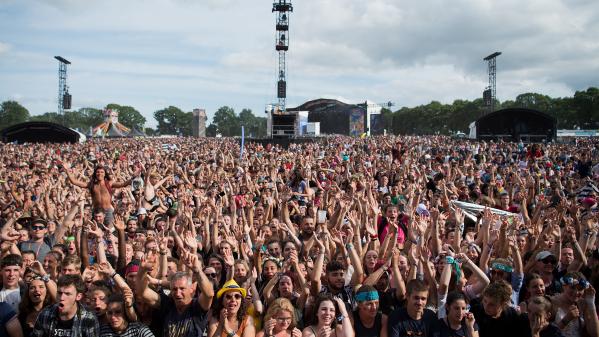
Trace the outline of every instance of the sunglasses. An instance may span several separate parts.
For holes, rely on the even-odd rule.
[[[43,230],[46,228],[43,226],[32,226],[31,229],[34,231]]]
[[[240,300],[242,298],[241,294],[234,294],[230,295],[225,295],[225,299],[229,300],[231,299]]]
[[[215,273],[207,273],[205,274],[207,277],[214,278],[218,275]]]
[[[107,313],[105,314],[113,316],[118,315],[123,315],[123,311],[119,310],[109,310],[105,312]]]
[[[557,262],[557,260],[553,258],[547,258],[540,260],[545,264],[556,264]]]

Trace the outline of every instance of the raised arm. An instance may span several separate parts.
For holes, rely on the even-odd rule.
[[[64,169],[67,175],[69,182],[74,185],[82,188],[86,188],[88,187],[88,183],[82,181],[75,177],[71,171],[70,165],[66,163],[64,163]]]
[[[145,262],[140,266],[140,269],[137,275],[137,280],[136,284],[137,288],[136,294],[140,294],[145,303],[151,307],[156,309],[160,307],[161,300],[159,294],[150,288],[147,276],[148,271],[152,271],[153,265]]]

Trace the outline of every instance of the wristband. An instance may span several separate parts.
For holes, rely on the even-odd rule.
[[[119,274],[116,272],[114,272],[111,276],[110,278],[112,279],[113,278],[117,275]]]

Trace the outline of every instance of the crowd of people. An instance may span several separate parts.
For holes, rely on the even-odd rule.
[[[466,141],[440,136],[384,136],[363,138],[331,137],[319,141],[283,146],[246,143],[242,152],[238,140],[199,138],[93,140],[83,144],[0,144],[0,235],[1,245],[0,336],[165,337],[388,337],[411,336],[467,337],[522,336],[599,336],[596,289],[599,285],[598,216],[599,142],[590,139],[567,143],[534,144]]]

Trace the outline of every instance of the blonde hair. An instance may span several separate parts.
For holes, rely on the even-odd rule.
[[[268,309],[264,319],[265,323],[276,315],[281,311],[287,311],[291,313],[292,321],[289,328],[293,328],[297,326],[297,316],[293,305],[289,299],[285,298],[278,298],[274,300]]]

